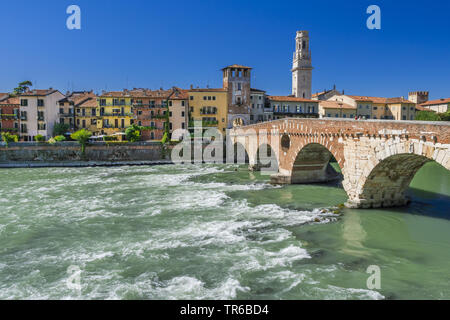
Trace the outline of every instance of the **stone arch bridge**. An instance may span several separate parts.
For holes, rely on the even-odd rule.
[[[245,148],[251,168],[260,169],[261,147],[271,150],[268,154],[277,159],[278,170],[271,175],[271,182],[284,184],[325,182],[336,178],[336,170],[331,170],[329,162],[334,156],[342,172],[342,184],[348,196],[347,206],[354,208],[368,208],[402,206],[408,203],[405,192],[417,171],[426,163],[434,160],[450,171],[450,123],[446,122],[399,121],[379,120],[311,119],[289,118],[231,129],[230,134],[231,143],[241,145]]]

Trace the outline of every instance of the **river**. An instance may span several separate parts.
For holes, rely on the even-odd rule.
[[[409,191],[414,201],[407,208],[363,210],[343,209],[340,215],[333,213],[333,207],[346,201],[345,191],[337,186],[307,185],[274,186],[269,184],[267,177],[247,171],[244,166],[228,165],[173,165],[132,167],[10,169],[0,170],[0,299],[450,299],[450,173],[435,163],[429,163],[418,172]],[[369,289],[367,268],[374,265],[380,268],[381,289]],[[77,283],[72,281],[74,275],[79,275]]]

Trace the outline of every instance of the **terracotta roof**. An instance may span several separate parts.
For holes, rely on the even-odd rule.
[[[350,105],[342,102],[336,101],[320,101],[319,104],[319,106],[323,107],[325,109],[349,109],[356,110],[356,107]]]
[[[199,88],[195,89],[190,89],[189,92],[226,92],[227,90],[223,88]]]
[[[317,100],[313,100],[301,98],[289,96],[268,96],[268,99],[272,101],[289,102],[311,102],[318,103],[318,101]]]
[[[5,97],[3,97],[0,101],[0,105],[19,105],[20,103],[20,99],[17,97],[9,97],[9,95]]]
[[[186,100],[189,98],[188,91],[189,90],[182,89],[175,87],[172,89],[172,93],[169,99],[172,100]]]
[[[229,66],[228,66],[222,69],[223,70],[229,68],[233,68],[248,69],[253,69],[250,67],[244,66],[242,65],[234,64]]]
[[[85,100],[76,107],[97,107],[97,98],[95,97],[89,97],[89,98]]]
[[[420,105],[416,105],[416,110],[419,111],[435,112],[434,110],[424,107],[423,107]]]
[[[424,103],[420,104],[420,106],[435,105],[450,103],[450,98],[447,98],[443,99],[431,100]]]
[[[382,104],[397,103],[409,103],[414,104],[414,102],[405,99],[401,97],[391,98],[378,97],[362,96],[346,95],[346,96],[351,98],[355,100],[355,101],[366,102],[370,102]]]
[[[19,95],[22,96],[46,96],[56,92],[58,92],[59,91],[51,88],[49,89],[36,89],[25,92]]]
[[[7,98],[9,95],[8,93],[0,93],[0,101],[3,99]]]
[[[91,97],[96,97],[96,95],[91,91],[76,91],[71,93],[64,98],[60,100],[59,99],[59,103],[66,102],[71,102],[75,105],[78,105],[84,101]]]
[[[132,89],[134,90],[113,91],[109,92],[105,92],[100,95],[100,97],[126,98],[167,98],[172,92],[172,90],[164,90],[136,89]]]

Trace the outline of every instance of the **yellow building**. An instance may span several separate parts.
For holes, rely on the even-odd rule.
[[[98,97],[94,96],[87,99],[83,101],[75,106],[75,121],[77,130],[84,129],[88,130],[94,134],[98,135],[97,122],[97,98]]]
[[[132,108],[133,100],[127,89],[119,92],[111,92],[103,93],[99,96],[96,110],[97,118],[97,133],[101,135],[111,135],[117,133],[124,132],[126,128],[127,128],[134,123],[134,116]]]
[[[416,105],[414,102],[400,98],[388,98],[387,101],[388,112],[391,119],[400,120],[415,120],[415,113]]]
[[[202,120],[203,127],[216,127],[222,134],[226,134],[228,111],[228,91],[222,88],[214,89],[206,88],[208,89],[192,89],[188,91],[189,99],[189,128],[193,128],[194,124],[193,123],[194,120]]]
[[[321,118],[345,118],[354,119],[357,115],[357,107],[342,102],[334,101],[319,101],[319,114]]]

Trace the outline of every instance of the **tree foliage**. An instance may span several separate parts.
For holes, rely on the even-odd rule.
[[[92,135],[93,134],[89,131],[85,129],[81,129],[81,130],[71,134],[71,138],[74,140],[78,141],[80,143],[81,147],[82,154],[84,155],[85,151],[85,148],[88,141]]]
[[[17,135],[13,135],[7,132],[3,132],[1,135],[3,141],[4,141],[7,147],[10,142],[18,142],[18,137]]]
[[[66,134],[69,129],[69,125],[68,124],[56,123],[55,124],[53,130],[53,136],[62,136]]]
[[[15,88],[13,92],[13,95],[19,95],[24,93],[28,91],[31,86],[33,86],[32,82],[28,80],[24,81],[23,81],[18,84],[18,87]]]
[[[415,120],[422,121],[450,121],[450,110],[445,113],[436,113],[432,111],[417,111],[416,114]]]
[[[126,129],[125,133],[126,137],[127,140],[131,142],[136,142],[141,140],[141,132],[143,129],[143,127],[138,126],[135,124],[132,125]]]
[[[39,142],[43,142],[45,141],[45,137],[43,135],[39,134],[34,137],[35,141]]]

